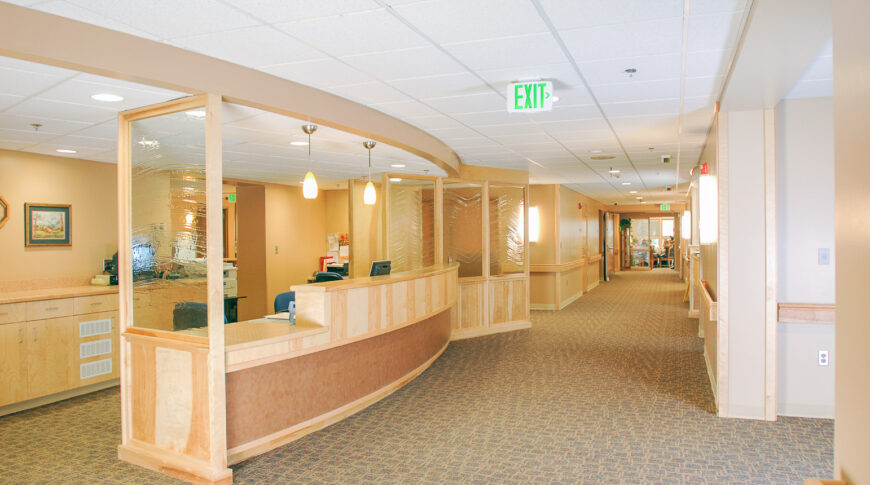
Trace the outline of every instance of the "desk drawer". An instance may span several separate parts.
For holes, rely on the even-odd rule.
[[[0,305],[0,324],[12,323],[25,321],[26,318],[25,303],[12,303]]]
[[[100,295],[81,297],[76,297],[74,304],[74,313],[77,315],[100,312],[113,311],[118,310],[118,294],[107,294],[105,295]]]
[[[26,302],[26,317],[28,321],[40,320],[73,315],[74,305],[74,298],[67,298],[65,299],[54,299]]]

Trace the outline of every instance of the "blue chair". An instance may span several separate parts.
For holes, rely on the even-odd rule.
[[[295,292],[289,291],[291,292],[286,292],[276,295],[274,302],[274,312],[277,313],[281,312],[288,311],[290,302],[295,301]]]
[[[338,281],[343,279],[341,275],[337,273],[333,272],[318,272],[315,276],[315,283],[321,282],[334,281]]]
[[[193,328],[207,327],[207,304],[199,302],[181,302],[176,304],[173,310],[173,328],[175,331]],[[224,313],[224,324],[229,323],[226,315]]]

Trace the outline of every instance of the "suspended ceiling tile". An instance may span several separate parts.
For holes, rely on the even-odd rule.
[[[249,67],[256,67],[276,65],[325,58],[325,54],[300,42],[281,32],[271,27],[265,26],[255,26],[246,28],[222,32],[217,32],[172,39],[172,43],[186,49]]]
[[[48,13],[64,17],[86,23],[152,40],[158,40],[158,36],[137,28],[131,24],[116,21],[106,17],[98,10],[92,9],[86,5],[81,6],[65,1],[43,1],[36,4],[32,8]]]
[[[374,79],[345,63],[331,58],[321,59],[266,67],[261,69],[266,72],[289,80],[315,87],[326,88],[343,85],[369,82]]]
[[[417,77],[423,77],[465,72],[463,68],[452,59],[434,47],[429,46],[402,50],[343,57],[342,60],[361,71],[369,73],[381,80],[388,81]]]
[[[366,83],[349,85],[331,88],[332,92],[362,104],[374,104],[403,101],[410,101],[413,99],[398,90],[380,81],[374,81]]]
[[[728,65],[733,55],[734,49],[733,48],[722,49],[691,52],[687,53],[686,73],[687,77],[699,77],[724,76],[727,72]]]
[[[323,50],[331,55],[338,57],[420,47],[429,45],[427,41],[388,12],[382,9],[348,13],[343,15],[286,23],[277,24],[276,27]]]
[[[634,81],[618,84],[614,84],[597,86],[592,90],[602,104],[619,102],[640,101],[655,99],[668,99],[679,98],[680,94],[680,80],[678,79],[651,81]]]
[[[69,76],[60,76],[10,69],[0,68],[0,90],[3,94],[10,95],[27,97],[35,95],[42,91],[60,83]]]
[[[149,90],[138,89],[130,86],[145,87],[134,83],[105,81],[98,83],[85,80],[96,78],[96,76],[85,77],[80,76],[50,88],[38,94],[37,98],[46,100],[77,104],[88,106],[102,110],[112,111],[116,113],[125,110],[162,102],[178,97],[184,96],[184,93],[179,93],[157,89]],[[123,100],[116,102],[103,102],[92,99],[91,96],[97,94],[112,94],[122,96]]]
[[[447,75],[393,80],[388,84],[411,96],[421,99],[452,96],[471,95],[493,92],[492,90],[477,77],[467,72],[461,72]]]
[[[373,104],[372,107],[379,110],[400,118],[421,117],[443,115],[434,109],[416,100],[405,101],[386,103]]]
[[[224,0],[228,3],[251,14],[265,22],[279,23],[286,22],[338,16],[351,13],[380,8],[376,3],[370,0],[319,0],[315,2],[302,0]]]
[[[444,115],[433,115],[435,116],[411,117],[407,118],[408,122],[425,130],[431,130],[443,128],[455,128],[465,126],[451,117]]]
[[[42,119],[50,119],[91,123],[98,123],[106,121],[117,116],[116,111],[89,106],[85,105],[37,99],[29,99],[5,111],[8,113]]]
[[[11,106],[24,100],[26,97],[22,96],[0,93],[0,111],[1,111]],[[2,75],[1,71],[0,75]]]
[[[424,100],[425,103],[442,112],[453,115],[458,114],[471,113],[494,110],[505,106],[505,99],[502,97],[490,91],[485,93],[479,94],[438,98],[433,98]]]
[[[579,120],[595,120],[599,122],[603,122],[600,112],[596,106],[592,104],[580,105],[562,105],[561,100],[554,105],[552,111],[526,114],[530,119],[541,123],[564,122],[569,122]]]
[[[683,11],[683,0],[657,0],[653,2],[646,0],[586,0],[582,1],[570,0],[540,0],[541,4],[557,29],[561,30],[572,29],[650,19],[660,19],[681,16]]]
[[[399,14],[436,42],[443,44],[472,41],[527,34],[547,32],[547,28],[537,13],[532,2],[525,0],[477,0],[470,2],[463,0],[434,0],[422,2],[417,2],[394,7]]]
[[[533,64],[543,64],[560,63],[566,60],[557,43],[549,33],[510,37],[445,45],[444,47],[461,62],[472,70],[495,70],[514,69]]]
[[[608,59],[582,63],[578,66],[590,85],[614,84],[628,82],[632,80],[641,81],[649,81],[680,78],[682,62],[679,52],[661,55],[614,59]],[[635,73],[629,74],[624,71],[630,68],[637,69]]]
[[[833,79],[821,79],[819,80],[798,80],[785,97],[787,99],[810,98],[817,97],[833,97]]]
[[[688,48],[691,51],[724,49],[734,47],[736,44],[743,15],[741,11],[703,15],[693,15],[689,21]]]

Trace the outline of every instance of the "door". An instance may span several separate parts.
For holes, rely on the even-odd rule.
[[[70,370],[71,354],[73,346],[73,317],[64,317],[38,321],[27,322],[25,336],[27,340],[27,365],[28,399],[64,391],[70,388]]]
[[[0,406],[26,400],[27,384],[27,367],[26,363],[27,345],[25,334],[25,323],[6,324],[0,325]]]

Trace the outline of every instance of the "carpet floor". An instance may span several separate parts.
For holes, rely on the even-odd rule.
[[[532,311],[533,329],[454,342],[427,371],[399,391],[346,420],[297,441],[234,466],[235,484],[305,483],[735,483],[796,484],[808,477],[830,477],[833,473],[833,420],[780,417],[776,422],[716,418],[713,414],[713,401],[695,321],[686,318],[682,284],[672,270],[620,273],[559,312]],[[116,388],[0,418],[0,483],[177,483],[169,478],[116,460],[116,447],[120,440],[119,394]]]

